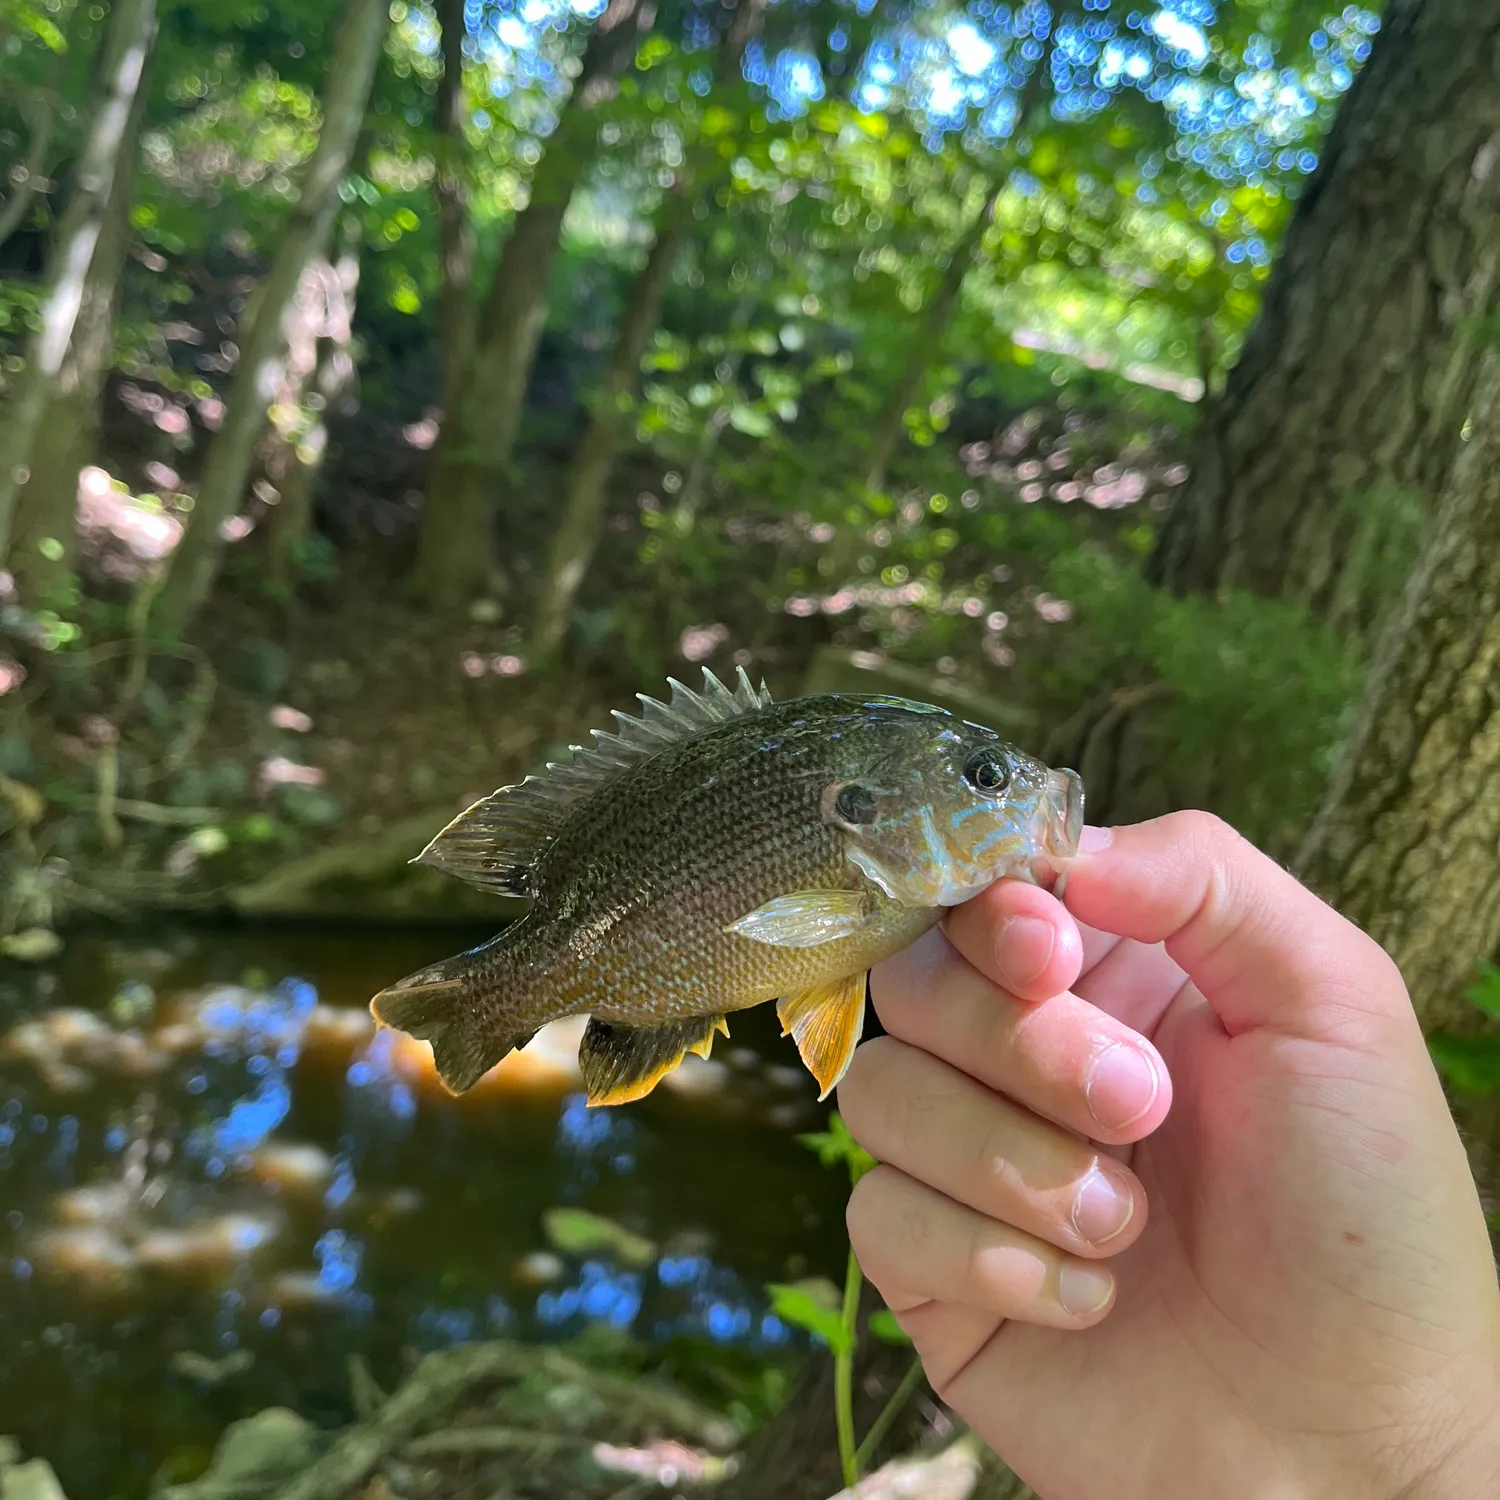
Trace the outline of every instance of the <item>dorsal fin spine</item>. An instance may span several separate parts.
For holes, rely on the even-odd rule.
[[[705,667],[703,691],[695,692],[674,678],[667,679],[671,692],[669,705],[638,692],[643,712],[636,718],[614,710],[617,731],[593,730],[594,746],[570,745],[571,761],[548,763],[544,775],[528,775],[520,783],[499,788],[455,817],[414,860],[501,895],[534,896],[532,878],[536,865],[578,803],[640,762],[705,730],[766,707],[773,699],[763,680],[758,691],[740,666],[733,691]]]

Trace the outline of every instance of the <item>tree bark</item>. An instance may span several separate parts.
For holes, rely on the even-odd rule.
[[[352,216],[347,222],[343,248],[333,264],[319,258],[307,266],[297,298],[299,330],[289,344],[288,377],[272,412],[278,438],[276,457],[266,467],[280,493],[267,521],[269,574],[273,583],[291,589],[298,551],[311,531],[313,487],[327,449],[327,416],[348,394],[356,379],[352,345],[354,308],[360,270],[357,222]],[[286,430],[276,418],[275,406],[286,411]]]
[[[1367,61],[1341,105],[1317,169],[1297,206],[1258,316],[1221,394],[1202,415],[1190,481],[1158,535],[1147,580],[1177,593],[1245,591],[1299,601],[1362,649],[1372,640],[1420,545],[1421,533],[1451,470],[1482,351],[1475,332],[1500,287],[1500,13],[1486,0],[1391,0]],[[1211,774],[1192,788],[1163,772],[1149,714],[1119,713],[1105,694],[1069,754],[1089,788],[1091,818],[1117,822],[1150,817],[1193,800],[1211,807],[1217,794]]]
[[[1384,945],[1400,967],[1424,1026],[1430,1029],[1460,1020],[1467,1008],[1461,999],[1480,962],[1500,950],[1500,546],[1500,353],[1491,356],[1478,393],[1471,437],[1462,446],[1428,546],[1384,637],[1356,726],[1295,865],[1301,878]]]
[[[434,460],[418,550],[416,580],[433,605],[460,603],[487,585],[492,566],[491,522],[514,450],[533,358],[547,314],[547,295],[568,206],[598,149],[597,107],[615,94],[619,79],[633,61],[638,39],[654,20],[654,0],[610,0],[590,34],[578,80],[533,175],[527,206],[518,214],[495,271],[479,320],[473,350],[453,404],[445,412]]]
[[[113,349],[121,280],[130,242],[130,211],[133,203],[135,154],[146,106],[146,88],[138,86],[121,142],[115,175],[96,247],[86,275],[73,332],[33,443],[29,479],[17,500],[9,562],[22,598],[40,604],[65,601],[73,591],[77,535],[77,495],[80,470],[96,454],[101,420],[101,398]]]
[[[7,174],[12,191],[10,197],[0,207],[0,245],[4,244],[25,221],[39,188],[46,180],[46,168],[59,102],[48,89],[34,89],[29,91],[19,108],[30,129],[31,133],[25,158],[11,166]]]
[[[350,0],[335,46],[323,107],[323,124],[295,206],[275,250],[267,276],[257,292],[254,310],[247,313],[223,424],[212,440],[191,522],[179,544],[154,611],[154,627],[167,638],[178,638],[207,598],[220,567],[225,543],[223,529],[240,503],[285,354],[287,318],[293,315],[304,268],[325,249],[340,202],[339,190],[353,159],[388,24],[387,0]]]
[[[157,30],[155,0],[117,0],[105,39],[104,92],[91,120],[82,151],[75,190],[59,228],[50,283],[41,305],[41,326],[29,345],[26,376],[5,413],[4,432],[0,439],[0,561],[9,561],[12,523],[18,501],[29,483],[39,434],[49,403],[55,398],[84,301],[89,276],[109,217],[115,182],[130,135],[130,124],[154,49]]]
[[[641,362],[659,321],[674,267],[691,235],[695,200],[718,182],[722,165],[715,139],[698,139],[658,213],[652,246],[630,289],[603,384],[594,401],[589,426],[564,481],[562,518],[552,546],[529,649],[543,661],[555,655],[566,635],[572,604],[597,546],[607,488],[639,384]],[[718,72],[721,87],[732,87],[739,82],[745,49],[761,27],[767,0],[740,0],[721,49]]]
[[[466,34],[464,0],[438,0],[437,12],[444,69],[436,100],[436,185],[441,276],[437,325],[443,360],[443,405],[445,413],[454,409],[463,377],[472,356],[474,327],[471,284],[476,239],[470,218],[464,132],[463,42]]]

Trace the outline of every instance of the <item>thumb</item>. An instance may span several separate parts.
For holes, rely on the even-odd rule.
[[[1357,1017],[1388,1020],[1403,1013],[1415,1027],[1410,1001],[1396,966],[1378,945],[1220,819],[1204,812],[1187,811],[1113,829],[1087,829],[1065,885],[1065,904],[1077,920],[1093,928],[1148,944],[1160,943],[1206,998],[1231,1036],[1258,1027],[1321,1040],[1349,1041],[1349,1022]]]

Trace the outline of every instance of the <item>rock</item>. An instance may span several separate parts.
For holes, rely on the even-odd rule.
[[[657,1247],[653,1242],[628,1230],[608,1218],[570,1207],[556,1207],[543,1213],[543,1227],[549,1242],[555,1249],[566,1254],[585,1255],[602,1252],[612,1255],[625,1265],[640,1268],[650,1265],[656,1259]]]
[[[215,1500],[236,1492],[237,1488],[271,1483],[294,1474],[314,1461],[322,1446],[317,1428],[288,1408],[271,1407],[228,1427],[219,1440],[209,1472],[191,1483],[171,1486],[161,1491],[161,1500]]]
[[[516,1265],[513,1273],[517,1280],[529,1285],[546,1285],[560,1279],[565,1272],[566,1266],[559,1256],[547,1251],[535,1251],[523,1257]]]
[[[62,941],[55,932],[43,927],[31,927],[0,939],[0,954],[22,962],[37,963],[43,962],[57,955],[63,947]]]
[[[19,1464],[21,1460],[22,1449],[17,1439],[8,1435],[0,1436],[0,1471],[11,1465]]]
[[[900,696],[933,703],[962,715],[966,719],[1015,737],[1025,747],[1027,738],[1036,734],[1039,716],[1028,707],[994,698],[939,673],[886,659],[876,654],[824,645],[813,654],[801,690],[804,695],[828,693],[874,693]]]
[[[218,1359],[190,1350],[179,1351],[171,1358],[170,1367],[173,1371],[201,1384],[212,1387],[250,1368],[254,1362],[254,1353],[244,1349],[237,1349]]]
[[[28,1462],[11,1466],[0,1472],[0,1500],[66,1500],[66,1496],[50,1464],[44,1459],[34,1459]]]

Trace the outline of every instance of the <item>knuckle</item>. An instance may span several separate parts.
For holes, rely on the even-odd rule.
[[[1216,861],[1228,859],[1238,854],[1245,840],[1233,826],[1216,814],[1200,809],[1187,809],[1168,816],[1179,825],[1186,842],[1203,856]]]
[[[854,1184],[846,1205],[845,1222],[851,1246],[862,1262],[872,1249],[878,1249],[887,1239],[893,1205],[892,1200],[893,1175],[890,1168],[878,1165]]]

